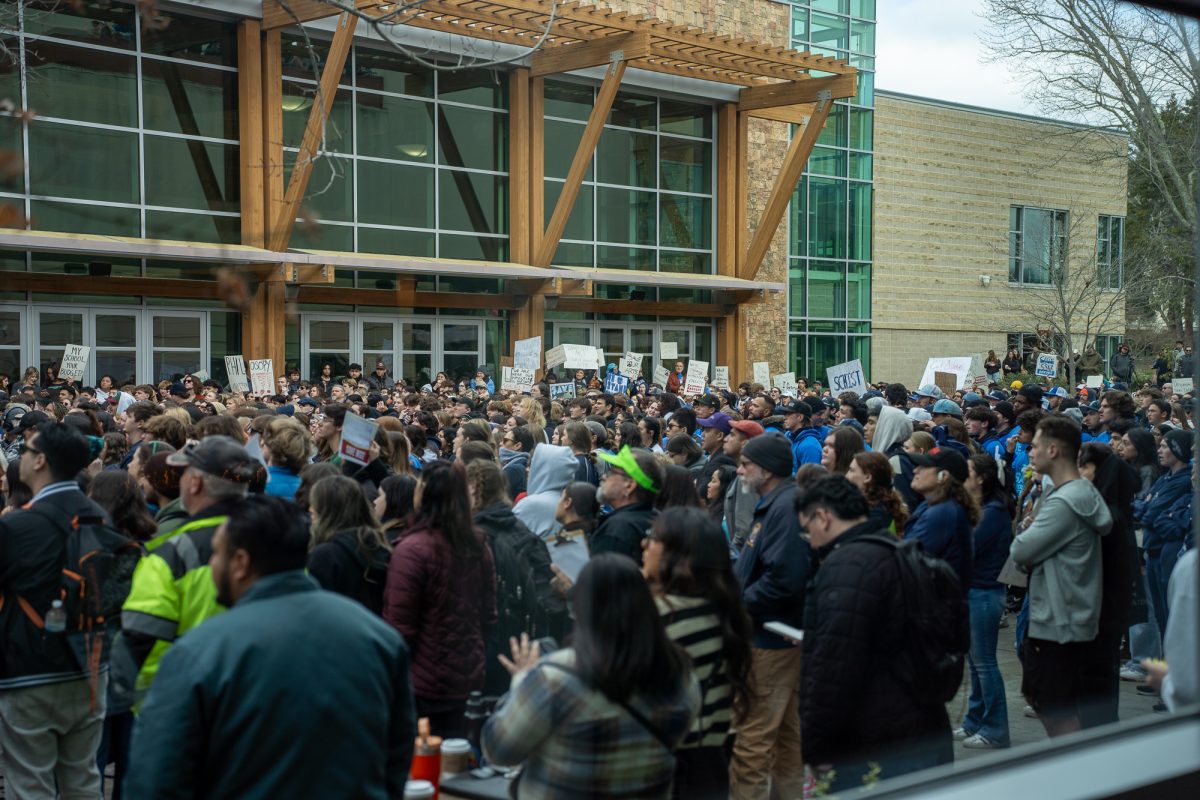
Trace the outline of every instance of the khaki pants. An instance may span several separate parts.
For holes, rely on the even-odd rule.
[[[734,800],[762,800],[768,797],[769,787],[773,796],[784,798],[802,798],[804,782],[804,768],[801,750],[799,705],[801,650],[798,646],[785,649],[753,649],[750,679],[752,700],[745,714],[735,721],[736,735],[730,769],[730,797]]]
[[[12,800],[96,800],[102,794],[100,773],[97,768],[96,757],[101,738],[106,705],[107,674],[99,676],[95,709],[91,709],[89,682],[87,678],[25,688],[0,690],[0,750],[2,748],[6,797]]]

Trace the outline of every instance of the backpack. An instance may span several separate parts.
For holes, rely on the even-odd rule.
[[[64,515],[43,508],[43,503],[29,509],[48,520],[64,535],[65,549],[59,592],[66,618],[65,636],[68,648],[81,669],[89,673],[94,695],[100,667],[107,660],[113,638],[121,628],[121,609],[131,589],[134,571],[144,551],[138,542],[111,526],[101,517],[75,517],[68,520]],[[27,616],[40,630],[46,628],[44,619],[32,611],[26,602],[20,602]]]
[[[969,616],[966,600],[956,573],[948,563],[925,553],[919,542],[869,534],[859,540],[892,548],[900,580],[901,604],[905,611],[905,624],[897,674],[914,698],[923,703],[944,704],[954,698],[962,682],[970,638]]]

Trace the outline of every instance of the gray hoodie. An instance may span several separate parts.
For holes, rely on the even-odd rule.
[[[545,539],[555,535],[562,526],[555,519],[555,511],[563,490],[574,478],[578,462],[571,449],[567,447],[542,444],[535,448],[531,458],[526,497],[514,506],[513,513],[538,536]]]
[[[1015,564],[1030,570],[1029,593],[1030,602],[1029,635],[1034,638],[1061,643],[1093,641],[1097,634],[1101,606],[1102,568],[1100,537],[1109,533],[1112,521],[1106,502],[1090,481],[1079,478],[1052,489],[1047,488],[1031,525],[1015,537],[1010,552]]]
[[[906,441],[912,435],[912,420],[900,409],[889,406],[883,406],[880,411],[872,438],[871,450],[886,455],[893,445]],[[889,459],[894,473],[898,474],[901,470],[899,456],[890,456]]]

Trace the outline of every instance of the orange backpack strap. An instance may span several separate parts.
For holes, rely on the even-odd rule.
[[[20,607],[25,614],[36,627],[40,629],[44,629],[44,619],[39,615],[26,598],[18,595],[17,600]]]

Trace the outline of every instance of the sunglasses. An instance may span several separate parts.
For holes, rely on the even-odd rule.
[[[44,452],[30,444],[22,442],[18,447],[18,454],[22,455],[27,452],[31,452],[35,454],[41,454]]]

